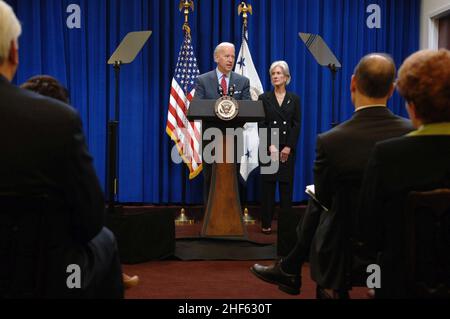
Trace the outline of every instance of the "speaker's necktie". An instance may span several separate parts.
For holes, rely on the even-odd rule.
[[[223,95],[227,95],[227,89],[226,76],[224,73],[222,76],[221,85],[223,93]]]

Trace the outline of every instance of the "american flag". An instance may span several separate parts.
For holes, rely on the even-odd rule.
[[[166,132],[176,144],[180,155],[189,168],[189,178],[193,179],[202,171],[201,158],[201,122],[189,122],[187,118],[187,114],[190,104],[195,92],[195,81],[200,72],[197,65],[197,61],[195,56],[190,35],[185,32],[184,40],[180,50],[174,76],[172,80]]]

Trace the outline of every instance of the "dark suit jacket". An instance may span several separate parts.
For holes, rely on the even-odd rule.
[[[281,107],[278,104],[274,91],[270,91],[259,96],[259,100],[263,101],[265,116],[265,120],[259,123],[259,128],[267,128],[267,141],[265,141],[267,148],[267,154],[269,154],[269,146],[272,145],[271,137],[278,135],[280,152],[286,146],[291,147],[291,152],[286,163],[281,163],[277,174],[266,174],[261,176],[265,180],[277,180],[285,182],[289,182],[293,179],[296,149],[300,131],[301,119],[301,106],[299,96],[291,92],[287,92]],[[269,163],[266,164],[260,163],[262,165],[269,165]]]
[[[194,99],[208,99],[215,100],[220,98],[218,81],[216,69],[201,75],[197,77],[196,83]],[[235,89],[233,97],[237,100],[251,100],[250,90],[249,79],[234,72],[231,72],[230,77],[229,84],[229,88],[233,86]],[[214,126],[212,123],[202,122],[202,145],[204,148],[206,144],[211,142],[203,139],[203,133],[209,128]],[[236,159],[240,159],[242,154],[237,154],[237,149],[235,146],[235,151]],[[205,162],[203,168],[209,169]],[[241,152],[243,150],[238,150]]]
[[[75,110],[63,103],[19,88],[9,83],[4,77],[0,76],[0,117],[3,123],[0,127],[0,147],[1,151],[0,162],[0,192],[33,193],[45,193],[49,195],[53,202],[57,203],[61,216],[66,216],[67,224],[59,224],[55,221],[53,227],[61,229],[67,227],[62,233],[70,234],[70,238],[77,244],[84,244],[90,241],[102,229],[104,222],[104,204],[103,195],[86,146],[80,119]]]
[[[349,261],[351,256],[348,250],[350,238],[354,230],[354,216],[357,204],[359,190],[365,167],[375,144],[379,141],[403,135],[414,129],[409,120],[393,115],[390,110],[385,107],[372,107],[355,112],[351,119],[322,134],[317,137],[316,156],[314,164],[314,180],[316,196],[321,203],[330,210],[321,214],[321,219],[312,242],[310,254],[311,270],[313,279],[321,286],[335,289],[348,288],[349,282]]]
[[[381,253],[379,260],[373,260],[374,263],[379,263],[382,272],[381,277],[381,288],[377,293],[377,297],[401,298],[406,296],[405,277],[405,264],[404,229],[405,221],[403,215],[406,197],[410,191],[426,191],[438,188],[450,188],[450,136],[437,135],[435,136],[407,136],[393,139],[377,144],[367,168],[361,193],[361,205],[358,211],[359,217],[359,237],[368,244],[371,249]]]
[[[217,99],[220,97],[218,80],[217,76],[216,69],[206,73],[199,76],[196,81],[195,92],[194,99]],[[231,72],[230,77],[229,84],[229,88],[234,85],[235,89],[234,95],[233,97],[237,100],[251,100],[249,79],[234,72]]]

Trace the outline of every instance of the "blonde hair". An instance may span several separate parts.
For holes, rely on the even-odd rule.
[[[22,31],[21,25],[16,16],[14,12],[10,6],[2,0],[0,0],[0,64],[4,62],[4,60],[8,58],[11,47],[11,42],[15,40],[16,42]]]
[[[287,85],[290,83],[291,79],[290,71],[287,62],[280,60],[281,61],[277,61],[273,62],[269,70],[269,74],[271,75],[274,68],[279,67],[281,68],[283,73],[287,78],[286,85]]]

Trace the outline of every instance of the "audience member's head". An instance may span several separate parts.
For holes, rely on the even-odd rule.
[[[355,68],[351,84],[352,102],[357,106],[362,106],[357,104],[363,99],[362,103],[371,101],[372,100],[376,103],[385,104],[392,94],[394,90],[394,85],[396,69],[394,62],[390,56],[382,53],[372,53],[363,57]]]
[[[417,126],[423,124],[443,122],[450,122],[450,50],[442,49],[438,51],[432,50],[424,50],[416,52],[406,59],[400,68],[398,77],[397,86],[399,93],[406,99],[408,106],[408,111],[413,122]]]
[[[44,96],[52,97],[65,103],[69,103],[69,94],[67,89],[62,85],[54,78],[50,76],[46,75],[39,75],[31,78],[21,85],[22,88],[38,93]]]
[[[15,74],[19,62],[18,53],[18,39],[21,33],[21,26],[11,7],[2,0],[0,0],[0,73],[11,81]]]

